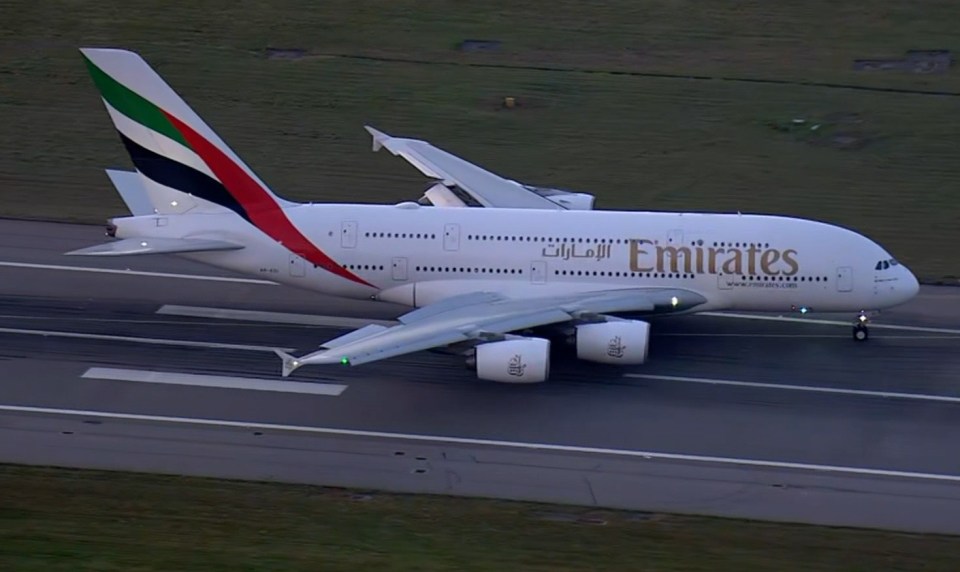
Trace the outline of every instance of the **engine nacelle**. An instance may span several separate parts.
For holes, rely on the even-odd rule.
[[[641,364],[646,361],[648,353],[650,324],[642,321],[624,320],[585,324],[576,326],[576,349],[578,358],[587,361],[610,364]]]
[[[493,381],[507,383],[535,383],[544,381],[549,377],[550,341],[542,338],[524,338],[481,344],[475,347],[476,370],[478,378]]]

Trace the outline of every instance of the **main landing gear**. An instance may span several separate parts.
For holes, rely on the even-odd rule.
[[[865,314],[861,313],[858,317],[858,319],[853,328],[853,339],[859,342],[866,341],[869,336],[869,331],[866,324],[868,320]]]

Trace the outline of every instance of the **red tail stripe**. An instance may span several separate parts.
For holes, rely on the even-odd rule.
[[[244,208],[251,220],[257,227],[282,244],[291,251],[334,274],[363,285],[375,287],[342,267],[313,244],[292,224],[269,193],[243,169],[218,148],[190,127],[164,110],[165,115],[184,137],[192,148],[210,168],[220,181]]]

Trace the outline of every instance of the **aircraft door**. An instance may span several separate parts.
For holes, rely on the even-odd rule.
[[[546,268],[546,262],[542,261],[533,261],[530,266],[531,282],[535,284],[542,284],[546,282],[547,271]]]
[[[291,277],[305,277],[305,260],[297,254],[290,253],[289,258],[289,272]]]
[[[731,290],[735,279],[735,275],[727,274],[720,272],[717,276],[718,284],[718,288],[722,290]]]
[[[341,226],[341,246],[344,248],[355,248],[357,243],[357,221],[342,221]]]
[[[403,257],[394,257],[392,260],[392,279],[398,281],[404,281],[408,279],[408,269],[407,258]]]
[[[853,284],[852,267],[839,267],[837,270],[837,290],[841,292],[848,292],[853,290]]]
[[[460,229],[458,224],[452,223],[444,224],[444,233],[443,242],[444,250],[449,251],[456,251],[459,249],[460,237]]]

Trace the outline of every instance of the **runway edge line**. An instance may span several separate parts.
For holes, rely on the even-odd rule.
[[[529,443],[493,440],[345,429],[209,419],[97,411],[50,408],[27,406],[0,405],[0,411],[76,417],[88,417],[173,424],[239,428],[323,435],[332,435],[480,446],[601,455],[652,460],[680,461],[774,469],[802,470],[823,473],[832,473],[914,479],[925,481],[950,482],[960,483],[960,475],[928,473],[869,468],[721,457],[687,454],[602,448],[540,443]]]

